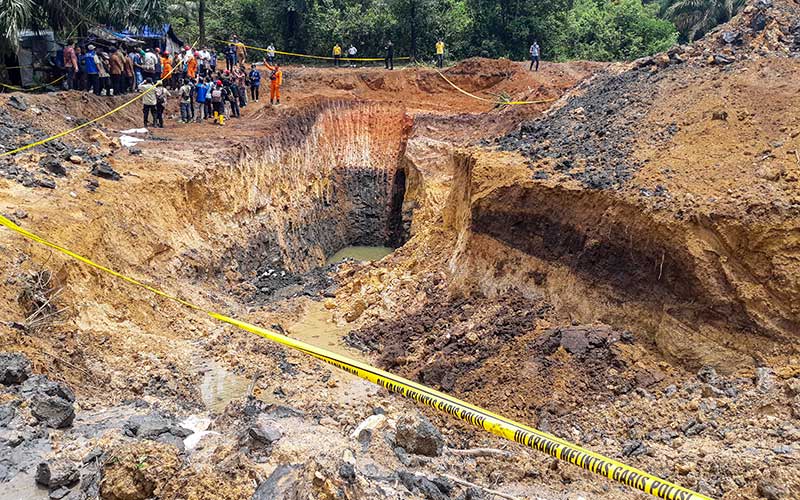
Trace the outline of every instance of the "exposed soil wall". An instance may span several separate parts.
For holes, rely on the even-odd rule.
[[[794,254],[799,229],[790,221],[745,226],[724,217],[679,223],[642,210],[607,191],[575,189],[531,180],[523,165],[516,170],[507,160],[485,156],[459,158],[446,220],[459,234],[459,248],[450,264],[462,285],[475,286],[489,295],[501,294],[512,288],[545,292],[562,314],[582,323],[601,321],[624,328],[641,327],[665,353],[696,369],[707,363],[729,372],[752,363],[759,349],[800,332],[798,309],[791,297],[799,293]]]

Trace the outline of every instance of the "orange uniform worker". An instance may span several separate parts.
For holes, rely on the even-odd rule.
[[[161,60],[162,64],[162,69],[161,78],[165,86],[171,87],[171,79],[172,65],[171,60],[169,56],[169,52],[165,51],[162,56]]]
[[[277,63],[273,66],[266,62],[265,59],[264,64],[268,71],[270,71],[269,77],[270,83],[270,104],[273,104],[273,100],[275,100],[275,104],[280,104],[280,87],[282,83],[282,71]]]
[[[187,74],[188,78],[192,79],[196,78],[198,65],[197,60],[198,53],[196,52],[192,54],[187,62]]]

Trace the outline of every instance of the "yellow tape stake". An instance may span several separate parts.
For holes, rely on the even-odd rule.
[[[30,239],[104,272],[163,297],[195,310],[204,312],[210,317],[316,358],[336,367],[417,402],[421,403],[499,436],[516,442],[599,475],[662,499],[675,500],[711,500],[710,498],[578,446],[547,433],[521,424],[422,385],[339,354],[334,353],[261,327],[210,311],[106,267],[23,229],[0,214],[0,224]]]
[[[0,157],[9,156],[46,143],[65,136],[89,126],[105,118],[122,110],[154,90],[163,84],[163,78],[156,81],[151,88],[138,94],[128,101],[104,114],[82,124],[72,128],[53,135],[45,139],[28,144],[7,152],[0,153]],[[177,68],[177,66],[165,75],[165,78],[169,78]],[[191,46],[194,47],[197,42]]]
[[[273,50],[275,54],[307,58],[323,60],[335,60],[335,57],[325,56],[318,56],[314,55],[288,52]],[[384,61],[386,58],[350,58],[343,55],[339,60],[346,61]],[[264,52],[268,52],[270,50],[259,47],[251,46],[244,44],[240,44],[249,49]],[[212,41],[226,44],[230,44],[233,42],[216,39],[209,39]],[[410,60],[411,58],[407,56],[400,57],[393,57],[393,60]]]
[[[28,92],[38,90],[45,87],[52,85],[64,79],[66,77],[63,75],[48,83],[33,87],[24,88],[6,84],[4,83],[0,83],[0,86],[13,90],[18,91],[26,91]]]
[[[535,101],[504,101],[488,99],[471,93],[459,87],[445,76],[442,72],[437,69],[436,71],[447,83],[460,92],[470,97],[489,103],[497,105],[524,105],[548,103],[556,100],[559,98],[553,98]]]

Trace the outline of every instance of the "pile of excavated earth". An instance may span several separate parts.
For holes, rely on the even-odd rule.
[[[286,67],[283,105],[250,104],[223,127],[200,123],[141,131],[138,103],[74,134],[13,156],[0,157],[0,213],[34,233],[192,303],[379,366],[717,499],[787,499],[800,497],[800,78],[800,6],[789,0],[758,0],[699,42],[627,64],[545,63],[539,73],[507,60],[469,59],[445,71],[455,84],[486,99],[554,100],[530,106],[495,106],[458,92],[430,69]],[[474,428],[302,354],[223,324],[0,228],[0,499],[459,499],[634,499],[644,494]],[[0,94],[0,142],[6,151],[74,126],[120,105],[125,99],[55,91],[43,94]],[[392,247],[394,251],[378,260],[328,258],[348,247]]]

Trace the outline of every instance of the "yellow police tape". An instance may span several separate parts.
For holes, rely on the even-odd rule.
[[[4,83],[0,83],[0,86],[13,90],[18,91],[29,91],[27,92],[38,90],[45,87],[55,84],[64,79],[66,77],[63,75],[48,83],[33,87],[27,87],[27,88],[10,85]]]
[[[494,100],[481,97],[471,93],[459,87],[445,76],[442,72],[437,69],[437,72],[447,83],[460,92],[470,97],[489,103],[497,105],[524,105],[548,103],[556,100],[559,98],[553,98],[535,101],[513,101],[509,100],[505,101],[501,100]]]
[[[421,403],[499,436],[516,442],[599,475],[662,499],[677,500],[711,500],[710,498],[578,446],[547,433],[523,425],[422,385],[363,363],[269,330],[210,311],[106,267],[23,229],[10,220],[0,215],[0,224],[30,239],[120,279],[197,311],[201,311],[215,319],[314,357],[336,367],[415,401]]]
[[[95,118],[70,129],[58,133],[46,138],[6,152],[0,153],[0,157],[9,156],[49,142],[65,136],[91,125],[109,116],[122,110],[154,90],[163,83],[163,78],[169,78],[177,68],[173,67],[162,79],[157,80],[151,88],[138,94],[130,100],[102,115]]]
[[[324,56],[319,56],[306,54],[287,52],[276,50],[272,51],[276,54],[323,60],[336,60],[336,57]],[[384,61],[386,58],[354,58],[343,56],[339,60],[346,61]],[[249,49],[265,52],[269,52],[270,50],[241,43],[241,45]],[[216,39],[210,39],[213,41],[220,43],[230,44],[233,42]],[[408,60],[411,58],[407,56],[400,57],[394,57],[393,60]]]

